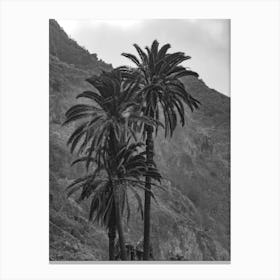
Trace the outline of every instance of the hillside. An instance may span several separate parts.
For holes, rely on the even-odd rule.
[[[183,128],[178,127],[172,139],[165,139],[161,131],[156,139],[156,161],[165,179],[163,184],[167,191],[155,190],[158,200],[158,204],[152,203],[152,231],[151,236],[155,260],[230,260],[230,99],[218,92],[209,88],[201,79],[189,78],[184,80],[185,85],[194,97],[201,101],[201,108],[194,113],[186,110],[188,122]],[[71,167],[71,156],[66,144],[67,139],[74,127],[61,127],[65,111],[76,102],[76,95],[91,87],[83,80],[93,74],[97,74],[104,70],[110,70],[112,66],[98,59],[97,55],[91,54],[79,45],[66,34],[56,21],[50,19],[50,58],[49,62],[50,118],[50,260],[106,260],[108,247],[106,233],[104,229],[87,221],[88,202],[77,204],[73,198],[67,200],[64,190],[71,180],[84,172],[82,166]],[[128,241],[135,244],[141,239],[143,226],[134,206],[125,234]]]
[[[97,71],[104,70],[108,71],[112,69],[112,65],[106,63],[102,60],[98,59],[97,54],[91,54],[84,48],[78,45],[77,42],[72,39],[70,39],[63,29],[59,25],[54,19],[50,19],[49,24],[49,50],[50,54],[56,56],[59,60],[68,64],[73,65],[78,68],[90,71],[95,68]]]

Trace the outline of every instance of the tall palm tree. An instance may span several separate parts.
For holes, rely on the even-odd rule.
[[[142,116],[137,116],[134,112],[134,107],[138,105],[133,100],[138,85],[138,81],[128,83],[124,83],[121,71],[115,70],[111,72],[105,72],[98,76],[94,76],[86,80],[99,91],[86,91],[78,95],[77,98],[86,98],[92,100],[93,104],[77,104],[70,108],[66,113],[66,120],[64,125],[73,122],[82,121],[74,131],[67,142],[71,147],[71,152],[77,151],[78,155],[82,156],[74,162],[84,162],[88,171],[91,163],[95,163],[96,169],[93,174],[78,179],[71,185],[71,193],[80,188],[81,184],[85,183],[92,187],[85,188],[81,195],[81,199],[87,197],[88,190],[93,188],[91,183],[87,180],[95,180],[95,176],[100,172],[105,170],[108,178],[105,185],[101,188],[102,192],[97,192],[94,197],[102,198],[102,207],[92,203],[91,213],[102,213],[104,205],[108,206],[111,211],[105,210],[111,215],[102,215],[103,224],[108,227],[109,239],[109,250],[110,260],[114,255],[114,246],[115,232],[117,227],[121,250],[121,259],[126,259],[123,231],[120,206],[120,189],[117,183],[123,173],[119,173],[119,168],[115,159],[121,145],[132,139],[137,140],[135,130],[142,121],[146,124],[153,125],[154,121]],[[158,176],[156,172],[147,174]],[[101,214],[97,214],[99,222]],[[95,186],[97,182],[93,181]]]
[[[198,108],[199,101],[194,98],[186,90],[180,79],[185,76],[193,76],[198,77],[198,74],[179,64],[191,58],[182,52],[166,53],[171,48],[170,44],[166,44],[159,48],[158,40],[154,40],[150,48],[145,46],[145,52],[136,43],[134,46],[139,56],[139,58],[132,54],[125,53],[121,54],[131,60],[136,66],[136,68],[120,67],[119,70],[123,72],[123,75],[128,81],[139,80],[139,85],[137,89],[138,96],[142,101],[142,105],[141,109],[144,116],[154,119],[157,123],[161,120],[161,111],[164,119],[165,138],[168,135],[172,136],[179,118],[182,127],[185,123],[185,113],[184,103],[192,110]],[[151,188],[151,178],[146,177],[146,183],[144,215],[144,260],[149,260],[150,236],[150,217],[151,197],[149,191]],[[154,152],[154,143],[153,139],[154,131],[154,127],[146,124],[144,134],[146,138],[146,158],[148,166],[153,162]]]

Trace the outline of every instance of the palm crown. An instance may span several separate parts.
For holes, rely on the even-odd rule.
[[[147,47],[145,48],[146,52],[144,51],[135,43],[134,46],[138,53],[139,58],[132,54],[125,53],[121,54],[129,59],[138,67],[135,69],[123,66],[118,69],[123,72],[123,76],[128,80],[133,81],[138,77],[139,81],[139,87],[138,94],[140,94],[143,101],[143,108],[142,109],[145,116],[152,117],[155,121],[160,121],[160,110],[163,114],[165,123],[165,135],[172,135],[178,120],[178,114],[181,124],[185,125],[184,106],[184,102],[192,111],[196,108],[198,108],[199,101],[192,97],[186,90],[183,83],[179,79],[183,77],[191,75],[192,76],[198,77],[197,73],[189,70],[179,64],[191,58],[182,52],[167,53],[170,47],[170,44],[166,44],[159,48],[159,44],[156,39],[152,44],[151,48]]]
[[[71,153],[79,146],[78,153],[87,155],[79,160],[86,161],[87,168],[92,158],[93,152],[98,152],[96,156],[100,157],[102,152],[106,152],[105,147],[112,146],[110,142],[114,139],[118,142],[124,141],[130,137],[137,139],[136,133],[136,129],[140,124],[145,123],[151,125],[155,125],[154,121],[144,116],[136,115],[135,108],[139,105],[135,101],[136,88],[140,87],[138,80],[127,83],[124,82],[121,71],[115,70],[111,72],[104,72],[99,76],[94,76],[86,80],[99,91],[85,91],[77,96],[77,98],[86,98],[91,100],[93,104],[77,104],[70,108],[66,113],[66,120],[63,125],[76,121],[82,120],[82,123],[77,127],[68,140],[67,144],[71,146]]]

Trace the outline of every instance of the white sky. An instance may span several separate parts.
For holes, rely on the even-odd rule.
[[[187,20],[183,19],[153,19],[149,20],[58,20],[58,22],[63,28],[67,34],[81,45],[88,49],[90,53],[96,53],[98,57],[116,67],[121,65],[130,64],[129,60],[119,55],[123,52],[127,52],[136,54],[136,51],[132,45],[136,43],[143,48],[147,45],[151,46],[152,40],[157,39],[161,45],[166,43],[170,43],[171,47],[170,51],[182,51],[193,58],[184,63],[184,65],[199,73],[201,77],[210,88],[213,88],[226,95],[230,96],[230,20],[224,19],[191,19]]]

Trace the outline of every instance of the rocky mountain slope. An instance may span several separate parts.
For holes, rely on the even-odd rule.
[[[156,160],[164,178],[163,185],[167,191],[155,190],[159,203],[152,203],[152,227],[151,238],[155,260],[230,260],[230,99],[218,92],[207,87],[201,79],[189,78],[184,80],[185,85],[194,97],[200,100],[202,104],[200,109],[193,113],[186,109],[188,121],[184,128],[178,127],[172,139],[165,139],[161,131],[156,139]],[[113,67],[98,59],[96,54],[91,54],[79,45],[66,34],[56,21],[50,19],[50,59],[49,63],[50,137],[50,220],[49,228],[50,252],[50,260],[54,261],[59,260],[108,260],[108,248],[106,231],[98,225],[88,222],[88,203],[77,204],[73,198],[66,198],[65,187],[75,178],[84,172],[82,166],[70,167],[72,157],[66,145],[67,139],[74,127],[61,127],[65,111],[76,102],[75,95],[91,87],[83,80],[93,74],[98,74],[102,70],[109,70]],[[125,227],[126,239],[134,245],[142,238],[143,224],[135,207],[136,203],[131,195],[132,211],[130,221]]]

